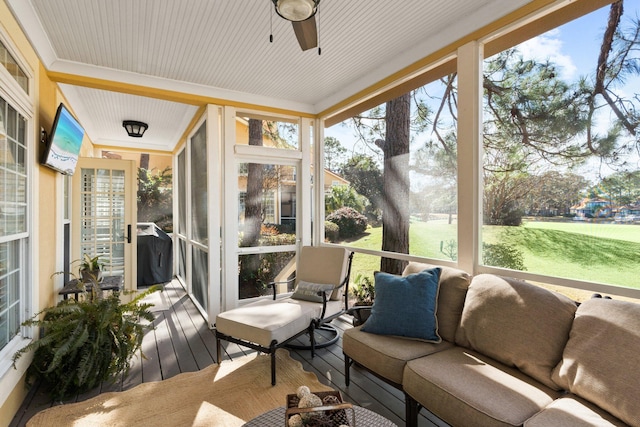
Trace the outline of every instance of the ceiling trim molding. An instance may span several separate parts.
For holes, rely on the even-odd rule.
[[[152,76],[122,71],[67,61],[56,61],[47,71],[49,78],[56,82],[137,95],[194,105],[214,104],[231,106],[305,117],[315,117],[316,115],[311,105],[270,98],[185,82],[181,82]]]

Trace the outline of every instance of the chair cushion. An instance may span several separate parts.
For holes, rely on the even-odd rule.
[[[398,276],[381,272],[375,274],[375,283],[376,295],[370,316],[362,327],[362,331],[378,334],[420,339],[428,342],[439,343],[441,339],[437,332],[438,326],[436,314],[439,283],[440,268],[434,268],[406,276]]]
[[[358,363],[382,377],[397,384],[401,384],[404,368],[407,361],[411,360],[450,348],[454,345],[445,341],[438,344],[384,335],[380,335],[363,332],[360,326],[345,330],[342,339],[343,352]]]
[[[640,412],[638,408],[638,396],[640,396],[640,371],[635,367],[628,369],[629,363],[638,359],[640,352],[640,305],[625,301],[595,298],[583,302],[577,310],[568,342],[564,350],[562,359],[553,372],[553,379],[562,387],[602,408],[630,425],[640,425]]]
[[[407,362],[402,381],[404,390],[411,396],[448,424],[456,426],[521,426],[525,421],[551,403],[560,393],[547,387],[514,368],[509,367],[481,354],[458,346]]]
[[[303,281],[314,283],[333,284],[335,289],[331,296],[331,300],[339,300],[343,297],[344,287],[339,287],[347,275],[349,250],[339,247],[315,246],[304,246],[301,250],[296,270],[296,278],[297,282]]]
[[[599,427],[622,427],[627,425],[595,405],[588,402],[576,396],[570,395],[555,400],[543,410],[535,415],[524,423],[524,427],[547,427],[551,426],[574,427],[584,427],[588,426]]]
[[[440,267],[441,271],[440,275],[437,307],[438,333],[443,339],[451,342],[455,342],[455,336],[460,320],[467,291],[470,281],[470,275],[462,270],[449,267]],[[414,262],[409,262],[402,274],[404,276],[435,267],[434,265]]]
[[[313,318],[319,316],[318,312],[314,306],[319,306],[321,311],[322,305],[317,303],[306,303],[302,301],[287,298],[282,300],[263,300],[248,304],[244,306],[223,312],[217,315],[215,325],[216,329],[224,334],[258,344],[268,348],[273,340],[281,343],[309,327]]]
[[[303,331],[308,329],[313,319],[321,318],[323,305],[319,303],[289,298],[278,300],[264,299],[230,310],[221,313],[216,316],[215,328],[224,334],[258,344],[268,348],[273,340],[281,343]],[[327,301],[325,317],[334,315],[342,311],[344,304],[340,301]]]
[[[551,388],[559,389],[558,385],[551,380],[551,372],[560,360],[567,341],[577,306],[572,300],[558,293],[524,282],[488,274],[482,274],[474,277],[470,284],[459,327],[456,336],[456,344],[475,350],[507,365],[515,367]]]

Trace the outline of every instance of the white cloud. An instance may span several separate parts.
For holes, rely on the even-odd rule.
[[[519,49],[525,59],[529,58],[544,61],[548,60],[557,65],[562,79],[571,80],[576,76],[577,68],[570,56],[562,52],[563,43],[560,37],[560,31],[556,29],[529,40],[519,45]]]

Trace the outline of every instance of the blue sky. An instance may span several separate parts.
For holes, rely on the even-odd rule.
[[[606,27],[610,8],[607,6],[524,43],[521,47],[521,51],[526,55],[532,55],[540,59],[548,58],[562,66],[563,77],[573,80],[582,75],[591,74],[596,65],[603,34]],[[628,26],[631,19],[635,19],[640,13],[640,2],[636,0],[626,0],[622,18],[623,26]],[[634,84],[638,88],[638,80],[636,77]]]

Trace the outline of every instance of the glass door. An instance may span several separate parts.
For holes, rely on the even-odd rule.
[[[84,253],[93,256],[100,255],[100,260],[104,264],[103,271],[106,276],[123,275],[125,289],[136,289],[136,250],[136,171],[135,161],[91,158],[80,158],[73,179],[74,196],[73,201],[73,259],[81,259]]]
[[[295,261],[297,249],[297,215],[296,210],[298,161],[288,164],[279,159],[278,163],[265,163],[243,162],[239,164],[238,231],[238,273],[238,296],[240,300],[273,294],[271,290],[264,285],[270,281],[280,282],[275,291],[279,294],[293,291],[292,282],[285,282],[295,274]]]
[[[287,281],[295,276],[297,255],[300,246],[310,243],[310,221],[301,218],[310,218],[311,195],[310,144],[310,122],[291,117],[236,111],[228,108],[225,129],[234,131],[226,133],[225,148],[224,241],[224,282],[223,309],[229,309],[259,298],[269,298],[274,292],[264,284],[272,281],[279,282],[275,289],[279,296],[293,291],[293,283]]]

